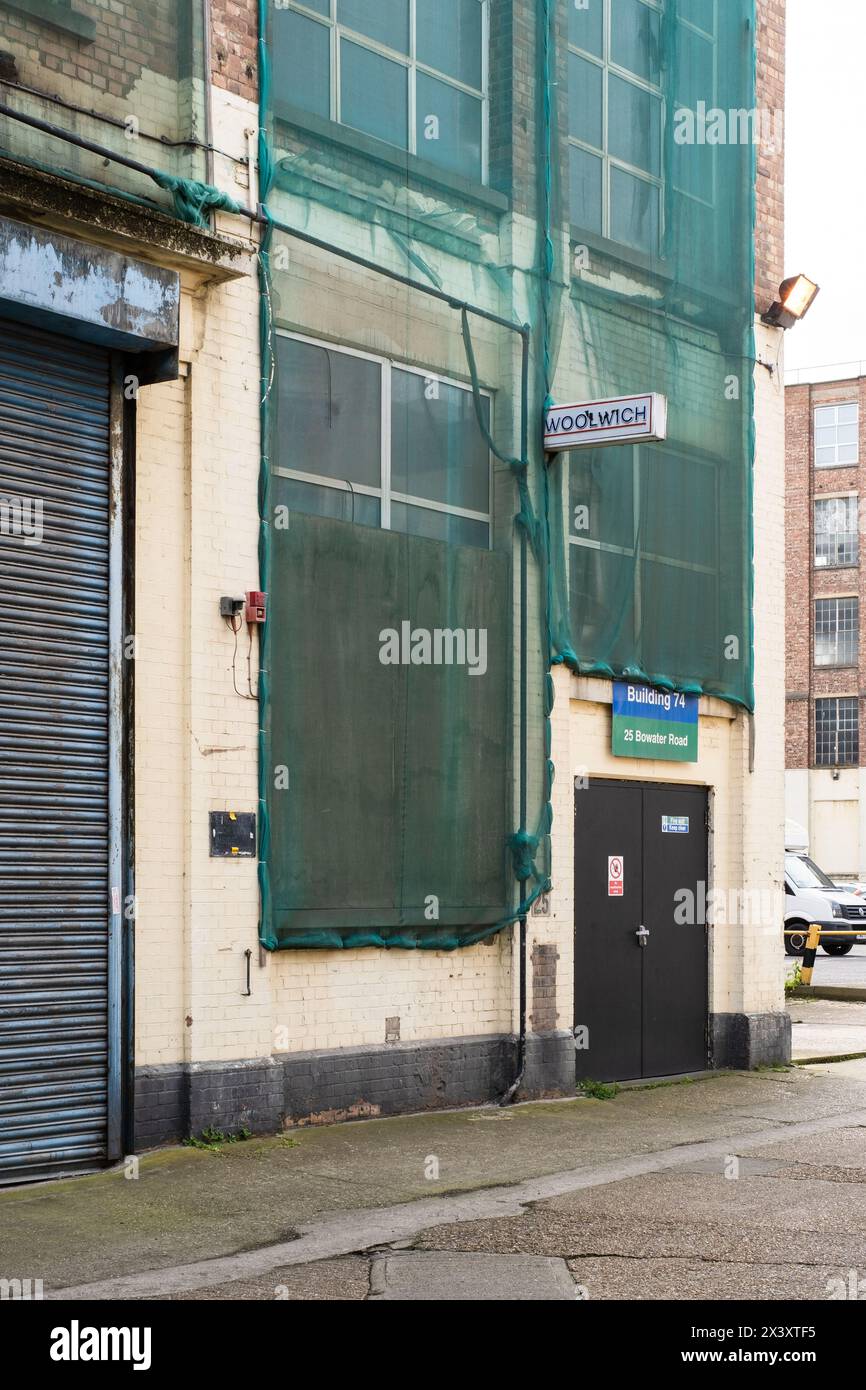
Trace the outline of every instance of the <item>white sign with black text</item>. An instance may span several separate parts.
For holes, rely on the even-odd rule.
[[[552,406],[544,412],[544,451],[551,452],[581,447],[601,447],[608,444],[665,440],[667,433],[667,399],[663,395],[652,393],[571,405]]]

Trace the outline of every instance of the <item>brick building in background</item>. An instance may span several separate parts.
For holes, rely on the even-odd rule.
[[[783,276],[782,149],[761,146],[752,188],[752,150],[709,150],[705,164],[663,141],[667,105],[714,103],[725,75],[750,94],[756,45],[759,109],[779,111],[784,98],[784,0],[678,0],[680,86],[657,0],[552,5],[552,36],[538,0],[453,0],[394,1],[390,28],[375,0],[0,0],[0,494],[44,506],[44,536],[0,535],[0,1183],[88,1168],[207,1127],[254,1130],[496,1099],[521,1071],[522,1095],[567,1093],[589,1070],[574,1046],[585,1000],[603,1004],[589,1031],[607,1042],[610,1074],[627,1077],[788,1060],[778,921],[693,922],[687,980],[669,919],[676,874],[653,886],[648,872],[692,843],[705,888],[780,891],[783,824],[784,400],[744,343],[754,322],[759,359],[781,363],[781,331],[759,323]],[[669,450],[627,445],[635,505],[593,510],[591,535],[572,533],[568,457],[548,475],[542,453],[545,346],[559,402],[666,390],[672,406]],[[699,691],[700,754],[690,764],[613,755],[611,665],[581,659],[590,619],[603,629],[616,607],[652,673],[680,637],[674,689]],[[626,785],[637,829],[626,859],[621,963],[589,920],[585,885],[609,859],[579,862],[575,812],[600,784]],[[577,651],[549,672],[540,531],[518,503],[514,459],[521,459],[522,326],[531,320],[526,456],[537,517],[549,477],[559,478],[568,521],[551,543]],[[376,638],[426,606],[430,627],[466,622],[467,593],[492,641],[484,673],[386,668]],[[273,191],[268,204],[292,232],[275,236],[263,292],[259,226],[236,207],[256,200],[260,9],[271,37]],[[270,588],[273,642],[290,637],[257,686],[256,637],[232,633],[219,600]],[[256,812],[271,833],[217,852],[211,816]],[[669,969],[646,943],[640,899],[647,860],[646,897],[667,933]],[[703,530],[678,524],[674,476],[688,502],[701,491]],[[554,109],[552,190],[539,153],[547,105]],[[540,280],[560,299],[543,343]],[[733,587],[742,598],[735,629],[715,617]],[[273,764],[265,763],[259,694],[268,695]],[[719,188],[736,186],[744,217],[737,229]],[[654,515],[653,467],[674,500]],[[262,391],[260,325],[276,368]],[[655,1011],[641,997],[643,961],[656,986]],[[739,700],[724,677],[729,659],[744,673]],[[265,898],[282,935],[258,933]],[[754,567],[748,489],[754,432]],[[756,200],[757,284],[752,284],[752,195]],[[726,279],[719,262],[736,240],[739,258]],[[515,713],[532,704],[525,750]],[[459,306],[473,305],[471,355]],[[261,439],[262,394],[276,424]],[[644,807],[656,848],[644,854]],[[520,650],[519,604],[531,635]],[[687,1012],[688,1047],[673,1035]],[[715,518],[728,507],[728,546]]]
[[[866,376],[856,375],[847,378],[789,384],[786,388],[786,563],[787,585],[786,646],[786,816],[807,830],[812,858],[833,878],[862,879],[866,870],[866,753],[861,732],[862,699],[866,685],[866,652],[860,635],[866,580],[861,562],[863,501],[866,484]]]

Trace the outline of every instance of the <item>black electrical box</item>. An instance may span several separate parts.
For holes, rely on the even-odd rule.
[[[251,858],[256,857],[256,813],[232,812],[211,812],[209,818],[210,842],[210,857]]]

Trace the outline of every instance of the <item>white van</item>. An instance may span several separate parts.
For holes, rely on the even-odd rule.
[[[785,930],[794,934],[784,936],[786,953],[802,956],[810,923],[817,923],[824,928],[850,930],[863,926],[859,937],[822,935],[822,948],[828,954],[838,956],[847,955],[854,945],[866,943],[866,902],[852,893],[839,889],[802,849],[785,849]]]

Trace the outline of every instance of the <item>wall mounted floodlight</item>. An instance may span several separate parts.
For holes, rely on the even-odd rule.
[[[780,286],[778,299],[762,317],[762,323],[787,330],[803,319],[811,307],[819,292],[819,286],[802,274],[785,280]]]

